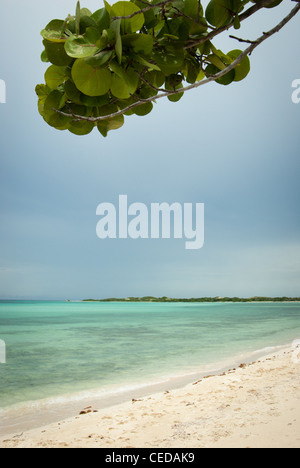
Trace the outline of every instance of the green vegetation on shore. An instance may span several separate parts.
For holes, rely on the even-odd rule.
[[[284,297],[253,297],[249,298],[229,297],[218,297],[186,298],[177,298],[161,297],[159,298],[151,296],[147,296],[145,297],[138,297],[118,298],[96,299],[86,299],[82,302],[149,302],[170,303],[174,302],[185,303],[207,303],[230,302],[300,302],[300,297],[296,298]]]

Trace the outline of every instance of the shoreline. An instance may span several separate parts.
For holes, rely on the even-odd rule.
[[[72,393],[58,395],[37,400],[31,400],[8,406],[0,409],[0,438],[15,432],[24,432],[67,419],[78,414],[85,408],[91,406],[100,410],[108,409],[135,399],[143,398],[154,394],[181,389],[197,380],[229,371],[237,367],[242,363],[249,364],[254,360],[262,358],[270,353],[290,348],[290,344],[277,345],[232,356],[226,359],[179,372],[174,374],[158,376],[152,380],[111,385],[100,388],[92,388]]]
[[[218,375],[208,375],[190,374],[186,382],[177,382],[172,389],[171,380],[153,386],[130,391],[127,396],[127,401],[120,401],[117,394],[113,405],[102,407],[96,404],[91,397],[76,403],[76,410],[71,417],[63,416],[50,423],[42,418],[36,420],[37,426],[18,437],[16,433],[22,432],[16,427],[11,431],[11,435],[5,434],[0,435],[0,447],[6,448],[24,446],[57,446],[64,443],[66,447],[83,446],[116,447],[165,447],[180,447],[179,439],[174,439],[179,443],[174,445],[165,439],[166,443],[153,441],[145,436],[145,440],[141,439],[143,431],[139,429],[150,414],[165,414],[167,409],[171,412],[168,417],[174,420],[173,426],[185,424],[192,427],[194,419],[186,419],[190,413],[188,406],[194,407],[199,399],[199,389],[201,392],[204,405],[203,411],[211,405],[211,411],[207,415],[208,420],[218,416],[218,412],[212,403],[215,399],[214,395],[218,393],[217,401],[222,399],[222,387],[231,387],[235,380],[241,382],[236,391],[244,387],[247,380],[247,385],[254,386],[253,380],[260,376],[260,385],[269,387],[269,392],[280,386],[283,399],[286,395],[287,387],[282,394],[282,384],[280,380],[284,369],[286,376],[290,377],[296,396],[295,421],[291,422],[292,426],[297,423],[299,440],[290,439],[290,443],[300,445],[300,420],[296,416],[300,416],[299,371],[299,364],[292,361],[296,349],[290,345],[279,347],[282,349],[266,354],[266,348],[263,357],[257,356],[255,362],[249,355],[248,362],[244,361],[231,370],[217,369]],[[92,433],[96,431],[96,426],[101,427],[102,439],[92,438],[88,441],[82,437],[87,431]],[[155,423],[164,434],[167,429],[163,417],[157,419]],[[280,370],[273,383],[266,377],[273,367],[274,376]],[[183,407],[177,404],[177,400],[188,401]],[[124,439],[123,426],[131,436]],[[113,439],[107,437],[111,430],[116,434]],[[280,412],[274,401],[274,414]],[[134,428],[128,429],[129,421],[134,422]],[[70,437],[71,433],[79,438],[76,442]],[[241,405],[236,411],[242,412],[245,408]],[[51,436],[51,442],[46,437],[50,430]],[[105,437],[103,429],[109,424]],[[247,417],[243,423],[243,427],[247,426]],[[253,387],[248,391],[251,398],[252,394]],[[87,413],[79,416],[80,410]],[[140,436],[136,439],[135,434],[140,432]],[[194,445],[189,445],[195,447],[199,444],[193,441]],[[250,380],[248,374],[254,374]],[[223,420],[222,427],[227,426]],[[142,414],[138,411],[142,406]],[[284,402],[278,402],[278,407]],[[248,401],[253,404],[252,398]],[[298,384],[293,381],[298,379]]]

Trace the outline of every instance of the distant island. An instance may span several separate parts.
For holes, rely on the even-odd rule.
[[[232,302],[300,302],[300,297],[293,298],[289,297],[260,297],[258,296],[249,298],[229,297],[213,297],[191,298],[179,298],[159,297],[148,296],[144,297],[138,297],[118,298],[96,299],[86,299],[82,302],[143,302],[170,303],[209,303]]]

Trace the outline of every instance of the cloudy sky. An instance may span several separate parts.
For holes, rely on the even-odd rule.
[[[2,0],[0,7],[1,22],[0,79],[5,80],[7,88],[7,104],[0,104],[1,138],[0,149],[0,298],[21,299],[77,299],[152,295],[177,297],[279,295],[300,296],[300,224],[299,195],[300,105],[291,103],[292,82],[300,76],[299,15],[279,34],[270,39],[253,53],[251,73],[245,81],[226,87],[214,84],[190,92],[178,103],[160,100],[151,114],[145,117],[129,117],[123,129],[113,132],[105,139],[96,131],[86,137],[78,137],[68,132],[60,132],[48,126],[37,112],[35,85],[42,82],[47,65],[41,62],[42,40],[40,32],[51,19],[64,17],[75,11],[76,1]],[[125,239],[101,240],[96,236],[96,208],[100,202],[117,203],[120,194],[127,194],[129,203],[140,202],[149,206],[153,202],[205,203],[205,246],[200,250],[184,250],[184,240]],[[259,13],[239,34],[253,40],[275,25],[295,5],[289,0],[285,0],[280,7]],[[224,38],[216,44],[226,52],[237,47],[236,41]],[[102,1],[82,0],[82,5],[94,11],[102,6]]]

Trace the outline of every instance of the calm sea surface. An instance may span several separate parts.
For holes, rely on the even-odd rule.
[[[235,358],[245,358],[255,351],[286,344],[300,338],[300,303],[236,303],[202,304],[116,303],[17,302],[0,302],[0,339],[6,342],[7,363],[0,365],[0,407],[4,408],[11,405],[94,389],[124,388],[133,385],[142,385],[150,381],[157,382],[169,377],[219,367]]]

